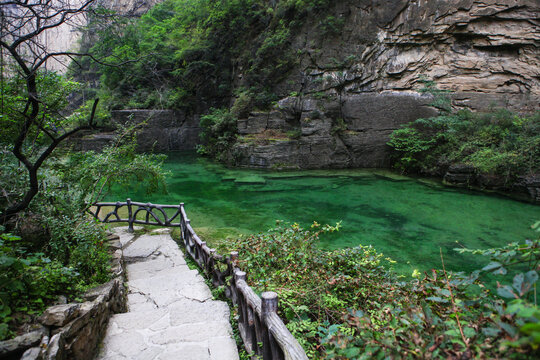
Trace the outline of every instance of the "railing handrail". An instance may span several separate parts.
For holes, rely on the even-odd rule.
[[[186,250],[197,264],[211,279],[214,286],[226,286],[225,294],[239,308],[238,327],[245,347],[248,352],[260,356],[265,360],[307,360],[308,358],[302,347],[286,327],[284,323],[277,313],[278,305],[278,295],[274,292],[263,292],[260,298],[246,282],[246,273],[237,267],[238,259],[238,252],[233,252],[228,256],[219,255],[216,250],[209,247],[198,236],[193,229],[184,208],[184,203],[177,205],[166,205],[136,202],[127,199],[127,202],[103,202],[94,204],[96,210],[88,212],[102,222],[127,222],[129,231],[133,232],[133,224],[158,225],[168,227],[180,227],[182,239]],[[122,219],[117,211],[124,206],[128,206],[128,219]],[[99,216],[102,208],[114,206],[113,210],[106,214],[102,220]],[[136,220],[138,212],[146,212],[145,220]],[[163,209],[177,209],[173,216],[168,216]],[[217,263],[224,264],[226,268],[223,272],[218,268]],[[153,213],[154,209],[159,211],[158,215]]]

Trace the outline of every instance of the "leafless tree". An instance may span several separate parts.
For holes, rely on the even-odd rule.
[[[24,99],[25,105],[17,116],[16,133],[10,145],[12,153],[25,168],[28,174],[29,184],[27,191],[21,199],[10,204],[0,213],[0,223],[4,223],[18,213],[27,208],[32,200],[39,191],[38,170],[61,142],[79,131],[93,127],[93,120],[98,100],[94,101],[92,111],[87,124],[75,126],[67,129],[59,129],[48,122],[48,116],[42,116],[49,108],[38,91],[37,78],[39,71],[43,70],[46,61],[63,56],[73,59],[82,56],[93,57],[89,54],[67,51],[51,51],[43,41],[44,37],[50,31],[75,20],[75,18],[88,11],[96,0],[0,0],[0,47],[2,59],[2,81],[15,75],[20,76],[24,79],[25,88]],[[28,137],[36,138],[36,133],[48,138],[47,144],[40,146],[37,153],[28,150],[26,144],[32,140]],[[4,74],[4,64],[9,64],[11,73]]]

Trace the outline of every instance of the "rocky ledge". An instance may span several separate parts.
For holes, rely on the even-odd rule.
[[[479,174],[473,166],[462,164],[453,164],[447,171],[444,176],[443,181],[446,185],[494,191],[509,195],[515,198],[537,204],[540,204],[540,175],[534,174],[519,177],[515,180],[511,181],[503,176]]]

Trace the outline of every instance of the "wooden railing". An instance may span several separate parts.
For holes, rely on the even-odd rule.
[[[225,286],[225,294],[238,308],[238,327],[246,350],[254,355],[261,356],[265,360],[308,360],[307,356],[298,342],[288,330],[277,313],[278,305],[278,295],[274,292],[263,292],[260,298],[246,282],[246,273],[237,268],[238,258],[238,252],[232,252],[227,256],[220,255],[197,236],[191,225],[184,208],[184,204],[174,205],[161,205],[133,202],[129,199],[125,202],[96,203],[89,212],[100,221],[112,223],[119,222],[127,222],[129,231],[133,231],[133,224],[158,225],[168,227],[180,227],[182,239],[186,250],[211,280],[214,286]],[[122,218],[118,212],[123,207],[127,207],[128,218]],[[106,214],[100,214],[106,207],[115,207]],[[166,209],[173,209],[172,215],[168,215]],[[143,220],[137,218],[138,215],[142,215]]]

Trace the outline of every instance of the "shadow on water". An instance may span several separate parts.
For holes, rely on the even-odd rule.
[[[169,194],[155,194],[148,196],[135,189],[118,189],[108,200],[117,200],[130,197],[134,200],[159,203],[184,203],[194,227],[205,231],[207,237],[235,234],[232,229],[244,234],[264,231],[275,225],[275,220],[283,220],[308,226],[314,221],[333,224],[342,220],[343,229],[337,233],[325,235],[320,242],[321,248],[332,249],[360,245],[372,245],[379,251],[397,261],[396,270],[409,274],[414,269],[425,271],[441,267],[440,248],[447,268],[457,271],[471,271],[482,267],[477,258],[458,254],[453,249],[458,247],[479,248],[496,247],[535,236],[529,226],[540,218],[540,207],[515,201],[502,197],[446,187],[431,180],[410,178],[382,170],[329,170],[276,172],[226,168],[190,153],[170,153],[165,166],[172,174],[168,182]]]

